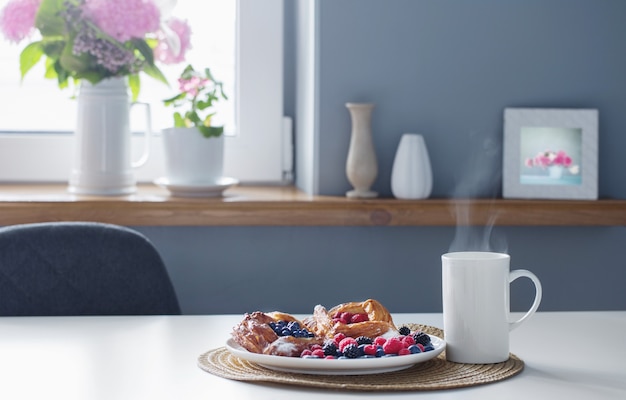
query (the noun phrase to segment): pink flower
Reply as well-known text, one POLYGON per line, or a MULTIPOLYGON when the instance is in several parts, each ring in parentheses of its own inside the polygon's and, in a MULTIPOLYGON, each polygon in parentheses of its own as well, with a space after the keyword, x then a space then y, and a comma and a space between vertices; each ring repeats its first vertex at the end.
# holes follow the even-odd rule
POLYGON ((17 43, 19 42, 34 31, 35 16, 42 0, 11 0, 6 6, 0 15, 0 30, 8 40, 17 43))
POLYGON ((186 21, 174 18, 171 18, 161 30, 157 34, 159 41, 157 46, 154 50, 155 59, 166 64, 175 64, 184 61, 186 52, 191 48, 190 40, 191 34, 191 29, 186 21))
POLYGON ((198 76, 194 76, 189 79, 185 79, 181 78, 178 79, 180 91, 185 92, 194 97, 198 95, 199 91, 210 81, 206 78, 201 78, 198 76))
POLYGON ((133 38, 142 38, 148 33, 155 32, 159 29, 160 21, 160 11, 152 0, 86 0, 85 5, 85 15, 95 23, 102 31, 121 42, 125 42, 133 38))
POLYGON ((571 157, 570 157, 563 151, 559 151, 556 155, 554 159, 554 164, 558 165, 562 165, 566 167, 568 167, 571 165, 572 161, 571 157))

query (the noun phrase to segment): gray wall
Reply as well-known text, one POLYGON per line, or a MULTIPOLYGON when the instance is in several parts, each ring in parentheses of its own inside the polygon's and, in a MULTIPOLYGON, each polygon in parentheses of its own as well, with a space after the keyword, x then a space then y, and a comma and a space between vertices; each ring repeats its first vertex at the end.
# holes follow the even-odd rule
MULTIPOLYGON (((626 0, 320 0, 320 83, 320 123, 319 183, 320 193, 342 195, 350 188, 344 173, 350 125, 345 101, 371 101, 377 104, 372 123, 381 172, 373 188, 389 197, 389 176, 396 146, 402 132, 419 132, 425 136, 433 164, 435 198, 469 194, 480 197, 500 195, 502 111, 506 107, 587 107, 600 109, 600 197, 626 198, 626 169, 623 162, 626 145, 626 0)), ((307 313, 318 303, 330 306, 345 301, 376 297, 395 312, 441 312, 440 255, 448 250, 457 232, 453 227, 145 227, 137 228, 155 242, 168 266, 185 313, 241 313, 260 309, 307 313)), ((492 240, 506 244, 515 268, 532 269, 544 283, 544 298, 540 310, 626 310, 626 258, 621 254, 626 244, 626 227, 504 227, 495 229, 492 240)), ((294 52, 294 2, 286 0, 286 114, 295 117, 294 52)), ((512 294, 512 308, 519 311, 529 306, 531 294, 528 282, 515 282, 512 294)))

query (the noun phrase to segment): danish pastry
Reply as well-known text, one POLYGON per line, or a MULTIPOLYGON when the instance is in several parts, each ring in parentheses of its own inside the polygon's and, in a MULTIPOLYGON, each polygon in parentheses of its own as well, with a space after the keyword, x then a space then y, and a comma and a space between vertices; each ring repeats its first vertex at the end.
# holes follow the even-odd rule
POLYGON ((304 324, 291 315, 280 312, 265 313, 258 311, 249 314, 245 314, 244 319, 234 327, 231 335, 234 341, 250 352, 272 355, 295 357, 299 356, 303 350, 315 344, 323 344, 323 338, 315 337, 305 337, 279 336, 274 330, 272 326, 280 321, 289 322, 297 322, 300 326, 304 326, 304 324))
POLYGON ((361 302, 352 302, 340 304, 328 310, 321 305, 317 305, 314 309, 313 315, 303 320, 303 322, 309 331, 313 332, 318 336, 330 338, 338 333, 342 333, 350 337, 355 337, 363 336, 372 337, 381 336, 391 332, 397 333, 397 329, 388 310, 379 302, 371 299, 361 302), (346 313, 354 315, 364 315, 367 317, 363 320, 358 322, 341 321, 340 317, 342 313, 346 313))

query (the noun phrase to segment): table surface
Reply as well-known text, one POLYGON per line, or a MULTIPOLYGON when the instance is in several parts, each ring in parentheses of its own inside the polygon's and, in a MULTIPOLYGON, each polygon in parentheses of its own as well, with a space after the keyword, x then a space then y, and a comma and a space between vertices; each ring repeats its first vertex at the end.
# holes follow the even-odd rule
MULTIPOLYGON (((303 400, 312 399, 389 398, 482 399, 626 399, 626 311, 609 312, 540 312, 511 333, 511 351, 525 361, 525 369, 518 375, 503 381, 469 388, 426 392, 379 393, 331 391, 290 386, 244 383, 213 376, 197 367, 197 357, 208 350, 223 346, 228 338, 231 328, 241 319, 240 315, 189 316, 91 317, 0 317, 0 399, 153 399, 210 399, 219 394, 226 398, 265 400, 294 399, 303 400)), ((442 314, 394 314, 394 321, 398 324, 413 322, 442 327, 442 314)))

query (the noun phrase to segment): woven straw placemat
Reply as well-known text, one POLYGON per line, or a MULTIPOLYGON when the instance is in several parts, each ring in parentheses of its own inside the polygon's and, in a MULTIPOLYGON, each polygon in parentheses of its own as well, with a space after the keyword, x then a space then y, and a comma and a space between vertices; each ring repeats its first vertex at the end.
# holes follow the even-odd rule
MULTIPOLYGON (((439 390, 475 386, 500 381, 520 373, 524 367, 524 362, 512 353, 506 362, 494 364, 465 364, 449 362, 445 359, 445 351, 435 358, 403 370, 386 373, 366 375, 340 375, 336 376, 290 373, 275 371, 233 356, 224 346, 199 355, 198 364, 201 369, 214 375, 229 379, 251 382, 266 382, 318 388, 357 391, 416 391, 439 390)), ((412 329, 420 329, 429 334, 443 338, 443 332, 438 328, 425 325, 410 324, 412 329)))

